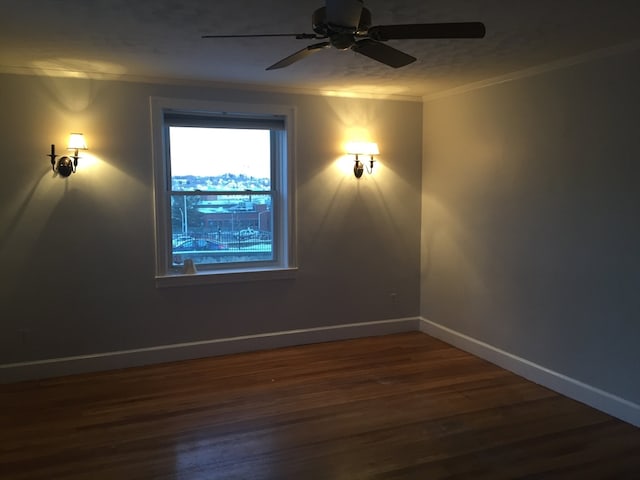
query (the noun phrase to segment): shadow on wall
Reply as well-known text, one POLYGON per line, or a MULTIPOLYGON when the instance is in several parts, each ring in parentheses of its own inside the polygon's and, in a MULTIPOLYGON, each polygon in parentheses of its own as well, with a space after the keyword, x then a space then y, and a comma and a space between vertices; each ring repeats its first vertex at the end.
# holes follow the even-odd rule
MULTIPOLYGON (((3 226, 3 229, 0 233, 0 258, 2 258, 4 252, 8 250, 10 240, 15 235, 22 218, 29 215, 28 210, 35 194, 41 187, 43 180, 48 179, 54 175, 50 168, 47 168, 45 173, 40 176, 27 191, 23 199, 18 201, 16 208, 9 211, 9 218, 3 226)), ((29 237, 34 238, 30 235, 29 237)))
POLYGON ((53 179, 59 190, 56 201, 42 201, 42 197, 32 194, 16 220, 0 251, 0 257, 11 281, 1 293, 3 305, 11 305, 15 313, 8 324, 3 326, 9 335, 12 322, 18 328, 32 333, 29 342, 22 345, 13 342, 3 345, 1 363, 29 360, 29 352, 36 357, 56 357, 70 353, 82 354, 100 351, 100 343, 105 340, 115 324, 114 319, 125 318, 138 310, 136 306, 140 301, 140 290, 128 287, 146 279, 151 283, 153 264, 152 254, 140 255, 149 250, 145 244, 146 236, 131 230, 91 189, 69 185, 61 186, 57 179, 53 179), (41 201, 33 202, 35 196, 41 201))
POLYGON ((34 62, 33 67, 38 74, 41 86, 48 96, 60 110, 65 112, 80 113, 85 111, 91 106, 105 84, 99 80, 116 80, 125 73, 125 69, 119 65, 111 63, 70 58, 49 58, 44 60, 34 62))

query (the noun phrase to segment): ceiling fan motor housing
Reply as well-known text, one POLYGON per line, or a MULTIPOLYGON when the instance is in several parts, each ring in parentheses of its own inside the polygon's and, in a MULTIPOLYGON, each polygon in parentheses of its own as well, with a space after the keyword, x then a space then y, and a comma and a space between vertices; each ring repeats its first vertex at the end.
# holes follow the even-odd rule
POLYGON ((328 23, 326 15, 326 7, 322 7, 314 11, 312 18, 312 25, 314 32, 325 38, 329 38, 332 46, 338 49, 342 50, 350 48, 356 41, 356 35, 366 35, 367 31, 371 25, 371 14, 368 9, 362 8, 359 22, 357 26, 351 25, 337 25, 328 23))

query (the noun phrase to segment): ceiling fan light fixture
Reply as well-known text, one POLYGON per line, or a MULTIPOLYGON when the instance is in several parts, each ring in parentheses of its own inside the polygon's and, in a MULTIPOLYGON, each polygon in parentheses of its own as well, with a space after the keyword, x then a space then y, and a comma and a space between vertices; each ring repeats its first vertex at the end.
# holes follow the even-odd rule
POLYGON ((330 36, 330 45, 339 50, 345 50, 351 48, 355 43, 355 38, 353 34, 349 34, 337 33, 339 34, 334 34, 330 36))

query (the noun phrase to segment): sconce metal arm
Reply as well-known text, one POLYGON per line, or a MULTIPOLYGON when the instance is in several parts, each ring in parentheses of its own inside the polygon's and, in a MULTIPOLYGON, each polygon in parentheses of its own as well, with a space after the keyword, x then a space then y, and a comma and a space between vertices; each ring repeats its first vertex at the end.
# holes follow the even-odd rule
POLYGON ((55 160, 57 156, 55 153, 55 145, 53 144, 51 144, 51 153, 46 156, 49 156, 50 158, 52 169, 52 171, 56 172, 55 171, 55 166, 56 162, 55 160))
POLYGON ((368 168, 366 166, 367 172, 368 174, 372 174, 375 160, 374 161, 373 155, 371 155, 368 168))

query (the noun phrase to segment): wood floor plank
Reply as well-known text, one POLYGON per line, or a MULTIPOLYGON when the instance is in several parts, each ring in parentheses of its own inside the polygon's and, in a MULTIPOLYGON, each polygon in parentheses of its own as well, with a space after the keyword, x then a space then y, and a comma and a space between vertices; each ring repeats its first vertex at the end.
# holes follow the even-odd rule
POLYGON ((640 479, 640 429, 530 382, 424 334, 416 332, 203 359, 0 386, 0 478, 13 480, 148 479, 408 479, 595 478, 640 479))

